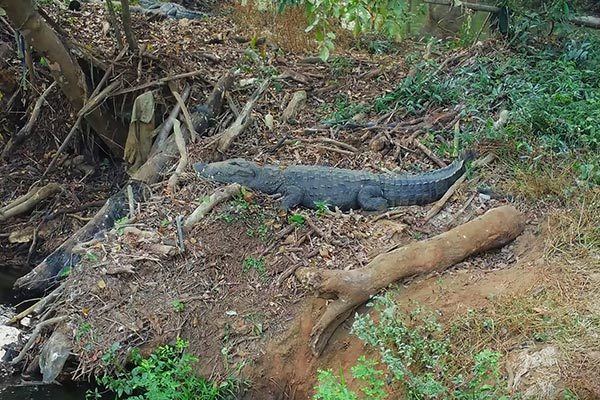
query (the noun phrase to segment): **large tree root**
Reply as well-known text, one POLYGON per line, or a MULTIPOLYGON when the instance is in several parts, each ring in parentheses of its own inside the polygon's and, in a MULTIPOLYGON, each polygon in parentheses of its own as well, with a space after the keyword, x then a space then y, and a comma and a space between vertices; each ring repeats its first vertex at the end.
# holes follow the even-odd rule
POLYGON ((393 251, 379 255, 364 268, 348 271, 311 268, 299 268, 295 275, 301 282, 315 291, 319 297, 336 299, 327 306, 324 313, 313 328, 311 335, 313 353, 320 355, 334 331, 357 307, 368 301, 370 297, 393 282, 410 276, 443 270, 475 254, 503 246, 516 238, 524 230, 524 223, 521 215, 513 206, 503 206, 489 211, 483 215, 465 224, 426 240, 412 243, 393 251))
MULTIPOLYGON (((112 227, 116 220, 128 215, 130 202, 126 187, 131 185, 134 201, 143 201, 143 194, 145 185, 157 182, 160 178, 162 173, 177 158, 178 148, 172 135, 164 143, 157 153, 147 160, 136 172, 129 183, 120 191, 111 197, 93 218, 84 226, 68 239, 30 272, 17 280, 14 286, 16 290, 30 294, 42 292, 54 284, 60 271, 76 264, 80 258, 79 254, 74 254, 73 249, 78 243, 87 242, 100 233, 112 227)), ((233 82, 233 78, 228 74, 219 80, 207 102, 202 107, 202 115, 197 118, 196 131, 200 134, 207 130, 215 116, 220 114, 223 98, 233 82)))

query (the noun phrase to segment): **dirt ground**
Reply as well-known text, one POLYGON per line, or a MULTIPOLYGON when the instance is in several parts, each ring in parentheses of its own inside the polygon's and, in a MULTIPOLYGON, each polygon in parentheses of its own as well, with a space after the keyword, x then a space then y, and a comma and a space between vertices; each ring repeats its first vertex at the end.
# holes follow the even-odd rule
MULTIPOLYGON (((177 242, 174 220, 189 213, 219 186, 195 177, 189 168, 176 194, 167 195, 165 182, 148 188, 150 199, 139 206, 135 219, 118 225, 107 238, 86 248, 83 262, 66 278, 66 290, 58 303, 69 316, 69 327, 78 361, 69 372, 79 379, 104 370, 103 356, 112 351, 121 359, 135 346, 145 353, 180 336, 190 341, 190 352, 200 357, 199 372, 211 378, 239 372, 252 383, 247 398, 309 399, 318 369, 348 370, 367 349, 349 332, 352 320, 341 326, 320 358, 313 356, 308 346, 310 330, 326 304, 303 289, 291 272, 301 266, 348 270, 362 267, 382 251, 441 233, 509 200, 479 196, 475 183, 464 184, 439 215, 426 224, 423 219, 429 207, 402 207, 389 213, 297 211, 311 222, 295 227, 277 207, 277 200, 254 192, 220 205, 186 235, 184 255, 166 255, 160 250, 177 242)), ((266 44, 253 46, 236 14, 197 21, 148 21, 134 14, 134 28, 149 55, 136 69, 130 60, 122 62, 125 86, 134 86, 163 75, 203 69, 204 75, 193 79, 193 103, 201 103, 219 76, 236 66, 241 72, 227 108, 241 108, 254 87, 248 80, 269 75, 274 81, 255 107, 253 123, 223 157, 244 157, 262 163, 326 165, 380 172, 419 172, 438 167, 409 140, 424 127, 441 131, 452 129, 457 119, 457 109, 427 109, 419 121, 395 111, 382 117, 406 123, 406 132, 332 129, 321 122, 341 102, 367 101, 392 90, 410 71, 401 55, 375 55, 355 50, 342 51, 336 62, 326 64, 307 58, 312 49, 289 51, 266 34, 266 44), (308 91, 308 103, 291 124, 281 120, 282 110, 297 90, 308 91), (272 130, 264 121, 270 114, 276 123, 272 130)), ((537 293, 561 279, 560 271, 545 257, 547 209, 521 197, 512 200, 527 218, 527 230, 516 242, 500 250, 473 257, 440 274, 414 278, 400 284, 399 302, 406 305, 412 300, 439 311, 447 322, 470 311, 493 312, 504 302, 537 293)), ((29 216, 1 226, 0 265, 34 265, 86 221, 125 179, 125 171, 109 163, 92 174, 64 163, 49 178, 63 184, 63 192, 29 216), (26 230, 33 225, 37 244, 30 242, 8 243, 9 233, 26 230)), ((44 109, 36 138, 7 163, 0 164, 0 174, 5 177, 0 194, 3 204, 25 192, 50 162, 49 149, 61 142, 74 119, 58 91, 50 97, 51 108, 44 109)), ((99 51, 98 58, 109 60, 116 54, 110 36, 105 34, 103 8, 87 3, 79 14, 58 14, 57 20, 75 39, 99 51)), ((566 381, 563 373, 554 383, 558 388, 577 380, 592 398, 600 393, 593 376, 600 371, 591 367, 566 381)), ((494 188, 505 188, 505 166, 494 162, 480 172, 479 183, 494 188)), ((497 336, 502 348, 512 354, 522 350, 523 333, 505 332, 497 336)), ((212 153, 210 135, 190 146, 191 162, 205 161, 212 153)), ((25 112, 17 107, 17 114, 3 117, 4 129, 12 129, 25 112)), ((173 101, 166 90, 155 91, 166 112, 173 101)), ((218 132, 234 118, 229 110, 210 133, 218 132)), ((4 71, 17 71, 17 63, 3 64, 4 71)), ((514 380, 516 390, 532 382, 514 380)), ((471 57, 488 49, 483 46, 472 50, 471 57)))

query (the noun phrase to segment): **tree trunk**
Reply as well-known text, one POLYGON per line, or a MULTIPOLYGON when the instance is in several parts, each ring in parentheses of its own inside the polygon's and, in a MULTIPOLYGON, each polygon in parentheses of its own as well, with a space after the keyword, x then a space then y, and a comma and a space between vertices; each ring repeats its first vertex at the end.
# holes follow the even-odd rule
POLYGON ((128 0, 121 0, 121 17, 125 34, 126 39, 130 50, 132 52, 136 51, 138 48, 131 26, 131 18, 129 2, 128 0))
POLYGON ((317 268, 300 268, 296 273, 296 277, 304 284, 316 292, 319 297, 336 299, 327 306, 323 315, 313 328, 311 335, 313 352, 317 355, 321 353, 336 328, 359 306, 366 302, 372 296, 395 281, 415 275, 444 270, 472 255, 505 245, 516 238, 525 229, 521 214, 513 206, 503 206, 489 211, 483 215, 465 224, 426 240, 412 243, 393 251, 379 255, 364 268, 348 271, 317 268))
MULTIPOLYGON (((0 4, 13 24, 23 35, 28 43, 48 60, 49 69, 63 92, 75 110, 79 112, 87 99, 87 86, 85 76, 77 63, 71 56, 69 52, 55 32, 34 9, 32 0, 0 0, 0 4)), ((122 158, 124 145, 127 135, 127 128, 119 123, 109 112, 103 112, 100 106, 87 115, 85 120, 108 147, 116 157, 122 158)))

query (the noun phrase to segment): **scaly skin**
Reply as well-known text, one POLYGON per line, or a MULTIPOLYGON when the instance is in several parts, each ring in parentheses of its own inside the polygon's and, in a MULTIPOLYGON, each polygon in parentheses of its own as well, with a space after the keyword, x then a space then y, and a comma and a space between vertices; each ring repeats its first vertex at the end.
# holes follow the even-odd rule
POLYGON ((162 2, 158 0, 140 0, 140 5, 142 9, 145 9, 147 13, 178 19, 201 19, 207 16, 207 14, 197 11, 187 9, 187 8, 176 3, 168 2, 162 2))
POLYGON ((202 176, 221 183, 238 183, 255 190, 270 194, 283 193, 282 208, 286 210, 299 206, 315 208, 317 202, 325 202, 330 206, 345 210, 361 208, 368 211, 383 210, 390 207, 404 205, 421 205, 433 202, 441 198, 451 185, 465 172, 465 159, 461 158, 445 168, 418 175, 376 174, 367 172, 320 166, 291 166, 284 168, 270 165, 260 166, 255 163, 241 159, 234 159, 208 164, 196 163, 193 168, 202 176))

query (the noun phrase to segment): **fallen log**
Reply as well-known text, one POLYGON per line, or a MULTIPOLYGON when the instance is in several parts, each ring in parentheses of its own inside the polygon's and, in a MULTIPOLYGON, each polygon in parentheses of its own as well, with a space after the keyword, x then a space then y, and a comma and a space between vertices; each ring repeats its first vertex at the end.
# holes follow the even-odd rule
MULTIPOLYGON (((73 252, 73 248, 79 243, 89 241, 97 235, 112 227, 117 220, 128 215, 130 201, 127 192, 127 185, 131 186, 135 202, 143 201, 144 188, 149 184, 155 183, 161 178, 162 174, 176 159, 178 151, 173 135, 164 142, 163 146, 138 169, 128 184, 124 185, 124 188, 110 198, 94 217, 48 256, 30 272, 17 280, 14 285, 15 290, 31 295, 45 291, 57 281, 60 271, 71 267, 78 263, 81 257, 73 252)), ((198 114, 203 114, 194 119, 199 123, 195 126, 197 133, 202 134, 207 130, 214 119, 220 112, 225 93, 232 86, 233 78, 227 73, 217 84, 206 103, 200 107, 198 114)))
POLYGON ((328 304, 323 314, 311 331, 311 348, 315 355, 321 354, 329 339, 336 329, 355 309, 381 290, 396 281, 415 275, 441 271, 475 254, 503 246, 516 238, 524 230, 524 222, 520 213, 513 206, 504 206, 490 210, 483 215, 469 222, 426 240, 412 243, 398 249, 379 255, 363 268, 348 271, 340 270, 328 270, 311 267, 298 269, 295 276, 306 286, 315 291, 318 297, 336 299, 328 304))

